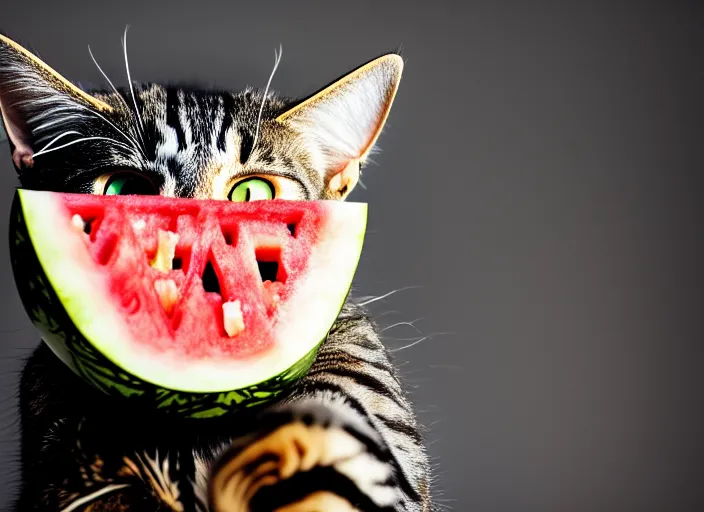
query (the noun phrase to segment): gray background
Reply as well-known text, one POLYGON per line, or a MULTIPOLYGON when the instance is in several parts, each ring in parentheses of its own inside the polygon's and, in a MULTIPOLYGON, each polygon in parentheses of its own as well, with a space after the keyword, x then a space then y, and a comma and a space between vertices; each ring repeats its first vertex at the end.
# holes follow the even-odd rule
MULTIPOLYGON (((305 95, 368 59, 403 43, 408 66, 378 155, 354 198, 371 204, 370 231, 356 287, 361 294, 377 295, 415 285, 373 305, 382 327, 419 318, 417 328, 433 337, 396 353, 420 416, 429 429, 428 443, 437 471, 437 491, 442 502, 457 511, 704 511, 701 369, 702 244, 700 236, 704 121, 704 17, 699 3, 443 2, 204 2, 48 2, 4 2, 0 28, 18 37, 69 78, 86 83, 103 83, 85 48, 89 44, 112 80, 125 84, 120 39, 125 24, 131 24, 128 46, 135 80, 199 81, 220 87, 265 86, 273 61, 273 49, 282 43, 285 52, 273 86, 292 95, 305 95)), ((5 247, 0 254, 0 276, 5 300, 0 310, 2 391, 0 466, 6 468, 0 491, 6 501, 13 486, 17 443, 14 391, 21 360, 36 342, 15 293, 5 247)), ((0 202, 8 212, 15 175, 5 147, 0 165, 0 202)), ((384 331, 389 348, 408 345, 418 333, 403 325, 384 331)))

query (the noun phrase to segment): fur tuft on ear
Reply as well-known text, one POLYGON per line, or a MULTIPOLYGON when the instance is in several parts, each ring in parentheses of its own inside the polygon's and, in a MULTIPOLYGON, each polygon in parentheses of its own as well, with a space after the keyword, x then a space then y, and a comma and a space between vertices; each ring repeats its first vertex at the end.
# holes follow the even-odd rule
POLYGON ((51 138, 56 136, 57 131, 66 120, 87 117, 86 112, 112 112, 111 106, 81 90, 23 47, 0 33, 0 112, 5 130, 11 145, 13 161, 19 171, 33 166, 33 158, 39 144, 48 143, 51 138))
POLYGON ((308 145, 317 149, 323 155, 322 170, 325 182, 333 196, 343 198, 351 191, 357 181, 360 167, 372 150, 384 126, 397 91, 403 70, 403 59, 394 53, 384 55, 367 63, 339 79, 280 115, 276 120, 290 126, 302 135, 308 145))

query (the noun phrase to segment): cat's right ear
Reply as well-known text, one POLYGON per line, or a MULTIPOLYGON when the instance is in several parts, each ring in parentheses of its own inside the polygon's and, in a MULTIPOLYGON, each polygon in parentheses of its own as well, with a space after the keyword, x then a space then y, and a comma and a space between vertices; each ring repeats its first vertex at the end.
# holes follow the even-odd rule
POLYGON ((399 85, 403 69, 403 61, 399 54, 390 53, 377 58, 350 72, 278 116, 277 121, 291 126, 303 136, 310 147, 317 147, 322 156, 321 169, 328 197, 344 200, 358 182, 361 166, 373 149, 386 121, 399 85))
POLYGON ((33 156, 37 151, 37 144, 44 141, 56 131, 56 127, 63 121, 79 115, 87 109, 92 111, 109 112, 113 110, 111 106, 81 90, 33 54, 14 41, 0 34, 0 112, 6 135, 9 140, 14 164, 19 172, 34 165, 33 156))

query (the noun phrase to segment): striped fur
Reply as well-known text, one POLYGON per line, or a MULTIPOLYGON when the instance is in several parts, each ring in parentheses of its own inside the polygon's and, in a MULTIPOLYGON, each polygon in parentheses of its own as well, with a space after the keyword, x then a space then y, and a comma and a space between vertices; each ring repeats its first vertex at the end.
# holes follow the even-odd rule
MULTIPOLYGON (((306 511, 432 511, 428 462, 414 413, 375 327, 361 307, 349 302, 343 309, 308 375, 278 405, 211 421, 179 421, 130 407, 101 395, 74 376, 43 344, 37 348, 26 364, 21 380, 22 486, 15 510, 166 511, 244 512, 251 510, 306 511)), ((355 184, 364 161, 372 151, 386 119, 400 79, 402 64, 398 55, 384 55, 350 73, 306 99, 296 101, 251 89, 236 93, 145 84, 110 91, 82 92, 17 44, 0 36, 0 106, 16 169, 25 188, 101 194, 107 177, 116 172, 130 172, 144 179, 159 194, 177 197, 226 199, 228 189, 239 180, 255 175, 272 180, 278 197, 285 199, 344 199, 355 184)))

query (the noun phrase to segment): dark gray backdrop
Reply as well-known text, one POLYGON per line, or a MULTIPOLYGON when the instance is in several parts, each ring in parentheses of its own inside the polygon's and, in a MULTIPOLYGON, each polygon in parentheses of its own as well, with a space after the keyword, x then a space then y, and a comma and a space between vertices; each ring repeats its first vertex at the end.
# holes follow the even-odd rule
MULTIPOLYGON (((125 24, 132 24, 128 44, 133 77, 138 80, 197 80, 220 87, 264 86, 273 63, 273 49, 282 43, 285 52, 273 86, 295 96, 306 94, 366 60, 403 43, 407 70, 376 160, 353 198, 371 203, 370 233, 357 281, 359 293, 375 295, 415 285, 373 305, 382 326, 423 318, 415 325, 432 338, 396 353, 421 418, 429 428, 428 441, 437 470, 437 488, 443 503, 457 511, 704 511, 702 478, 701 307, 700 243, 704 70, 704 17, 696 2, 570 3, 488 2, 242 2, 68 2, 17 0, 3 4, 0 28, 13 33, 69 78, 86 83, 103 83, 87 52, 88 43, 113 81, 125 84, 120 39, 125 24)), ((0 464, 5 469, 0 491, 5 502, 13 489, 17 443, 14 391, 21 361, 37 340, 18 304, 5 247, 0 254, 0 274, 5 300, 1 309, 2 437, 0 464)), ((6 147, 0 165, 0 202, 7 213, 15 180, 6 147)), ((408 345, 418 333, 403 325, 384 331, 390 348, 408 345)))

